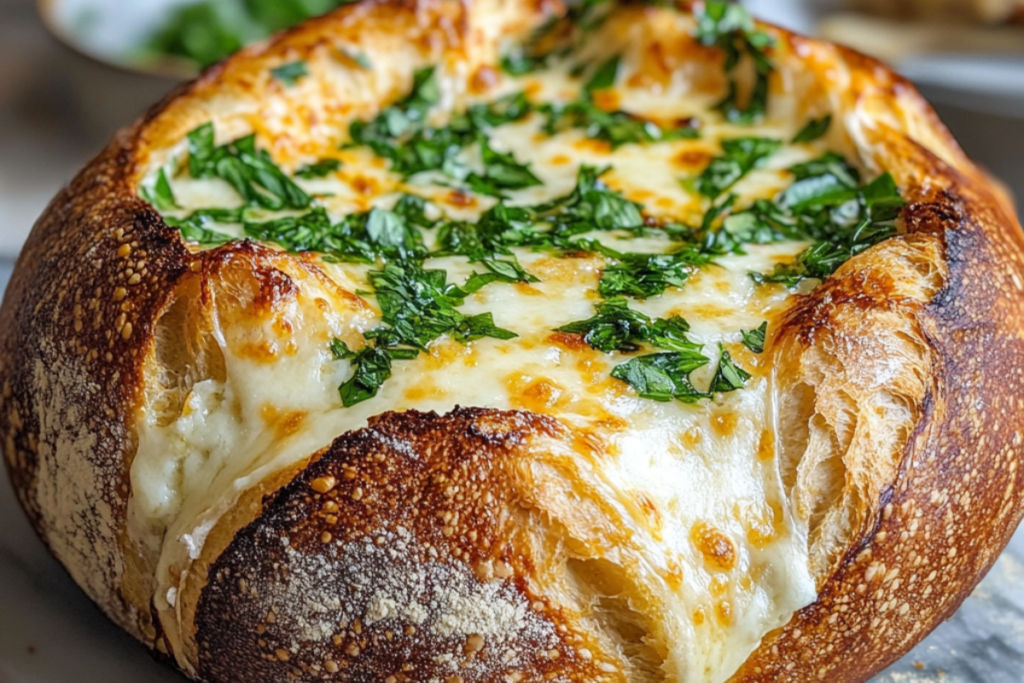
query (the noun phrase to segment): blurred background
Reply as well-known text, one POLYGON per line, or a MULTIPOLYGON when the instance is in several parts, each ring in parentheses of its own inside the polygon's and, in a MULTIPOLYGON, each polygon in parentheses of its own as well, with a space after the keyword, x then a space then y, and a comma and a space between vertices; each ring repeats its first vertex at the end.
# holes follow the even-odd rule
MULTIPOLYGON (((22 243, 47 202, 114 133, 195 70, 250 41, 341 4, 339 0, 0 0, 0 292, 5 286, 22 243)), ((883 58, 917 83, 970 154, 1024 198, 1024 0, 748 0, 745 4, 760 17, 809 34, 827 37, 883 58)), ((0 683, 87 683, 184 682, 183 678, 156 664, 130 638, 107 622, 48 556, 24 520, 5 477, 0 477, 0 683)), ((1024 534, 1019 532, 994 569, 960 611, 874 683, 1020 683, 1024 675, 1024 534)))
MULTIPOLYGON (((120 127, 133 119, 178 81, 243 44, 341 4, 345 0, 0 0, 0 258, 15 255, 38 214, 60 186, 120 127)), ((826 36, 888 60, 920 85, 968 151, 1021 196, 1024 192, 1024 80, 1024 0, 748 0, 744 3, 758 16, 806 33, 826 36)))

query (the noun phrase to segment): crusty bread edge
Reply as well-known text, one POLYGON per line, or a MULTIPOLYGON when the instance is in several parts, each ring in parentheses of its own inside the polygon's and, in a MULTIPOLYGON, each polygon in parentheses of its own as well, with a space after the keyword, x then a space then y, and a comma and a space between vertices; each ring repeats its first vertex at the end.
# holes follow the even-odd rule
MULTIPOLYGON (((861 680, 887 664, 954 611, 989 568, 1022 516, 1018 462, 1024 416, 1018 403, 1024 383, 1017 366, 1022 350, 1018 331, 1024 318, 1024 242, 1010 203, 963 154, 914 87, 878 63, 854 53, 779 32, 820 59, 841 59, 860 79, 884 85, 888 109, 900 117, 893 128, 921 142, 878 140, 884 166, 904 164, 902 179, 931 178, 930 190, 912 198, 905 216, 909 227, 941 239, 949 272, 946 288, 921 313, 921 324, 938 360, 923 419, 904 455, 899 476, 877 509, 873 526, 847 552, 813 605, 800 611, 786 627, 770 635, 733 680, 861 680)), ((120 135, 53 200, 26 243, 0 309, 3 404, 0 420, 6 463, 19 500, 39 534, 80 585, 110 618, 151 647, 160 639, 144 596, 148 579, 128 559, 133 553, 124 520, 144 357, 151 346, 153 329, 177 282, 195 260, 150 206, 133 195, 146 145, 154 140, 150 122, 195 94, 219 86, 228 67, 248 60, 252 69, 279 46, 314 38, 318 26, 327 18, 292 31, 268 45, 248 50, 175 92, 120 135)))

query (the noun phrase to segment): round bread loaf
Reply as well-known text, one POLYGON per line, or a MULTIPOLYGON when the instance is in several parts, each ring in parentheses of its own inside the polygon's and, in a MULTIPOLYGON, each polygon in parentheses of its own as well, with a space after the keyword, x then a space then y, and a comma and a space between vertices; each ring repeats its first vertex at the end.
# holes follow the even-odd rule
POLYGON ((4 455, 19 500, 49 550, 111 619, 194 679, 214 683, 276 681, 492 682, 561 681, 863 681, 897 658, 953 612, 989 568, 1021 518, 1023 243, 1014 209, 1002 190, 969 161, 915 89, 883 65, 846 49, 752 22, 739 8, 719 1, 680 6, 502 0, 358 2, 242 52, 182 87, 119 135, 49 206, 24 248, 0 312, 4 455))

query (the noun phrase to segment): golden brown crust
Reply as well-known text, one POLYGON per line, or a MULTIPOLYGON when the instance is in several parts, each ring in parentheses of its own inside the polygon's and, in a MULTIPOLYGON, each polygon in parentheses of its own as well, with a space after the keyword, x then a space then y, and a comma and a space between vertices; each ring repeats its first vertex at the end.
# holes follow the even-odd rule
MULTIPOLYGON (((838 554, 817 600, 769 637, 732 680, 741 681, 863 680, 899 656, 956 608, 986 571, 1022 516, 1018 462, 1022 441, 1024 380, 1017 366, 1024 350, 1018 330, 1024 320, 1024 244, 1011 204, 966 157, 912 86, 878 63, 855 53, 780 32, 797 63, 850 119, 851 134, 896 176, 906 198, 904 247, 940 253, 941 292, 924 300, 893 296, 899 284, 886 281, 877 248, 861 255, 797 307, 779 341, 805 353, 819 345, 853 340, 849 318, 893 313, 910 322, 910 334, 926 340, 928 364, 920 399, 908 399, 917 425, 885 486, 865 488, 856 542, 838 554)), ((125 515, 145 360, 154 345, 154 328, 186 273, 214 264, 216 252, 192 255, 147 203, 135 198, 135 187, 150 152, 209 118, 202 99, 216 92, 245 98, 263 93, 266 63, 314 50, 324 35, 372 34, 416 43, 423 59, 458 58, 468 10, 460 3, 363 3, 244 52, 176 92, 116 139, 50 204, 24 248, 0 312, 4 452, 12 483, 35 529, 75 579, 112 619, 149 646, 163 647, 151 613, 152 566, 127 537, 125 515)), ((496 489, 506 495, 468 513, 481 523, 473 543, 453 540, 436 518, 392 506, 381 495, 392 485, 405 496, 444 495, 431 476, 499 471, 531 433, 558 429, 530 415, 466 410, 441 418, 408 413, 381 417, 370 429, 343 436, 281 491, 241 514, 208 570, 213 578, 197 600, 198 675, 212 681, 318 677, 329 659, 356 681, 395 674, 399 663, 441 673, 436 657, 450 654, 469 663, 464 680, 490 680, 507 663, 467 634, 428 641, 372 627, 356 634, 353 624, 301 642, 302 657, 266 618, 279 596, 267 588, 284 565, 301 584, 306 568, 287 549, 322 558, 329 528, 324 495, 310 488, 319 477, 335 477, 333 492, 352 520, 336 538, 354 544, 379 531, 404 527, 426 553, 423 538, 465 572, 488 553, 496 553, 522 577, 531 571, 520 558, 501 556, 513 531, 487 516, 516 502, 512 487, 496 489), (343 477, 358 460, 376 489, 362 502, 353 498, 358 482, 343 477), (432 455, 414 462, 381 439, 401 438, 432 455), (372 451, 390 454, 382 460, 364 457, 372 451)), ((594 664, 569 623, 542 605, 525 619, 547 635, 524 637, 516 666, 529 681, 554 672, 568 679, 595 680, 594 664)), ((499 580, 500 596, 514 606, 538 601, 525 583, 499 580)), ((466 572, 458 580, 470 592, 487 583, 466 572)), ((355 602, 350 585, 333 586, 355 602)))
POLYGON ((264 501, 263 515, 238 533, 213 565, 196 614, 200 677, 225 682, 283 679, 317 681, 326 673, 342 672, 347 680, 447 680, 460 675, 464 681, 533 680, 598 681, 610 679, 590 653, 595 648, 542 596, 532 594, 525 577, 532 574, 530 558, 521 554, 515 510, 526 501, 517 493, 512 472, 533 437, 562 432, 556 422, 536 415, 461 408, 444 416, 411 412, 386 414, 374 419, 370 426, 339 438, 288 485, 264 501), (502 566, 505 579, 493 575, 494 566, 502 566))
MULTIPOLYGON (((912 186, 904 216, 908 240, 929 236, 941 239, 947 269, 944 289, 914 315, 935 357, 920 420, 900 459, 896 478, 882 492, 859 542, 846 550, 830 578, 820 587, 818 602, 798 612, 787 626, 769 635, 732 681, 865 680, 892 662, 953 613, 989 569, 1019 523, 1022 512, 1019 466, 1022 438, 1019 359, 1024 342, 1015 331, 1024 317, 1022 235, 993 192, 965 177, 910 141, 883 149, 919 177, 931 178, 933 184, 912 186)), ((872 308, 900 305, 887 296, 873 296, 865 286, 853 298, 843 293, 842 272, 799 307, 795 331, 806 345, 814 344, 821 329, 851 307, 862 317, 872 308)))

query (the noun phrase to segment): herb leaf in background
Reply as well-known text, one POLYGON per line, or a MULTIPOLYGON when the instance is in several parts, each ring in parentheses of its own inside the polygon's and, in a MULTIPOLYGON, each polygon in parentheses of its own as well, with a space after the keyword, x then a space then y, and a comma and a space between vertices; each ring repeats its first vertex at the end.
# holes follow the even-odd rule
POLYGON ((309 18, 323 14, 353 0, 206 0, 198 2, 178 4, 171 12, 165 24, 145 41, 145 50, 150 53, 172 56, 192 61, 200 68, 204 68, 239 50, 246 45, 269 37, 273 32, 296 25, 309 18))
POLYGON ((386 108, 370 121, 354 121, 349 128, 353 146, 368 146, 376 155, 391 161, 391 170, 407 177, 426 171, 441 171, 460 181, 466 181, 473 190, 486 195, 500 196, 501 190, 527 186, 524 182, 539 183, 536 177, 509 155, 500 155, 489 148, 487 133, 491 128, 522 119, 532 110, 524 94, 517 93, 500 98, 490 103, 470 106, 465 113, 454 115, 447 126, 440 128, 429 127, 426 120, 430 109, 440 98, 435 67, 427 67, 416 72, 412 90, 407 97, 386 108), (467 147, 479 141, 484 147, 485 165, 490 164, 483 174, 472 174, 456 157, 467 147))
POLYGON ((696 39, 705 46, 716 46, 725 53, 725 71, 729 75, 728 94, 716 107, 733 123, 748 125, 761 119, 766 114, 769 80, 774 67, 766 52, 774 43, 774 39, 766 33, 756 30, 752 17, 741 5, 723 0, 707 0, 696 7, 697 28, 696 39), (756 74, 755 82, 750 93, 741 93, 739 82, 736 72, 744 55, 753 62, 756 74))
POLYGON ((312 164, 305 165, 296 170, 294 174, 297 178, 308 179, 322 178, 327 176, 341 168, 341 162, 336 159, 324 158, 312 164))
POLYGON ((794 143, 806 143, 814 141, 824 136, 827 132, 831 124, 833 115, 829 114, 825 116, 817 119, 810 119, 800 131, 795 136, 792 141, 794 143))
POLYGON ((271 69, 272 76, 287 87, 291 87, 297 84, 299 80, 309 75, 305 62, 300 60, 284 64, 278 67, 271 69))

